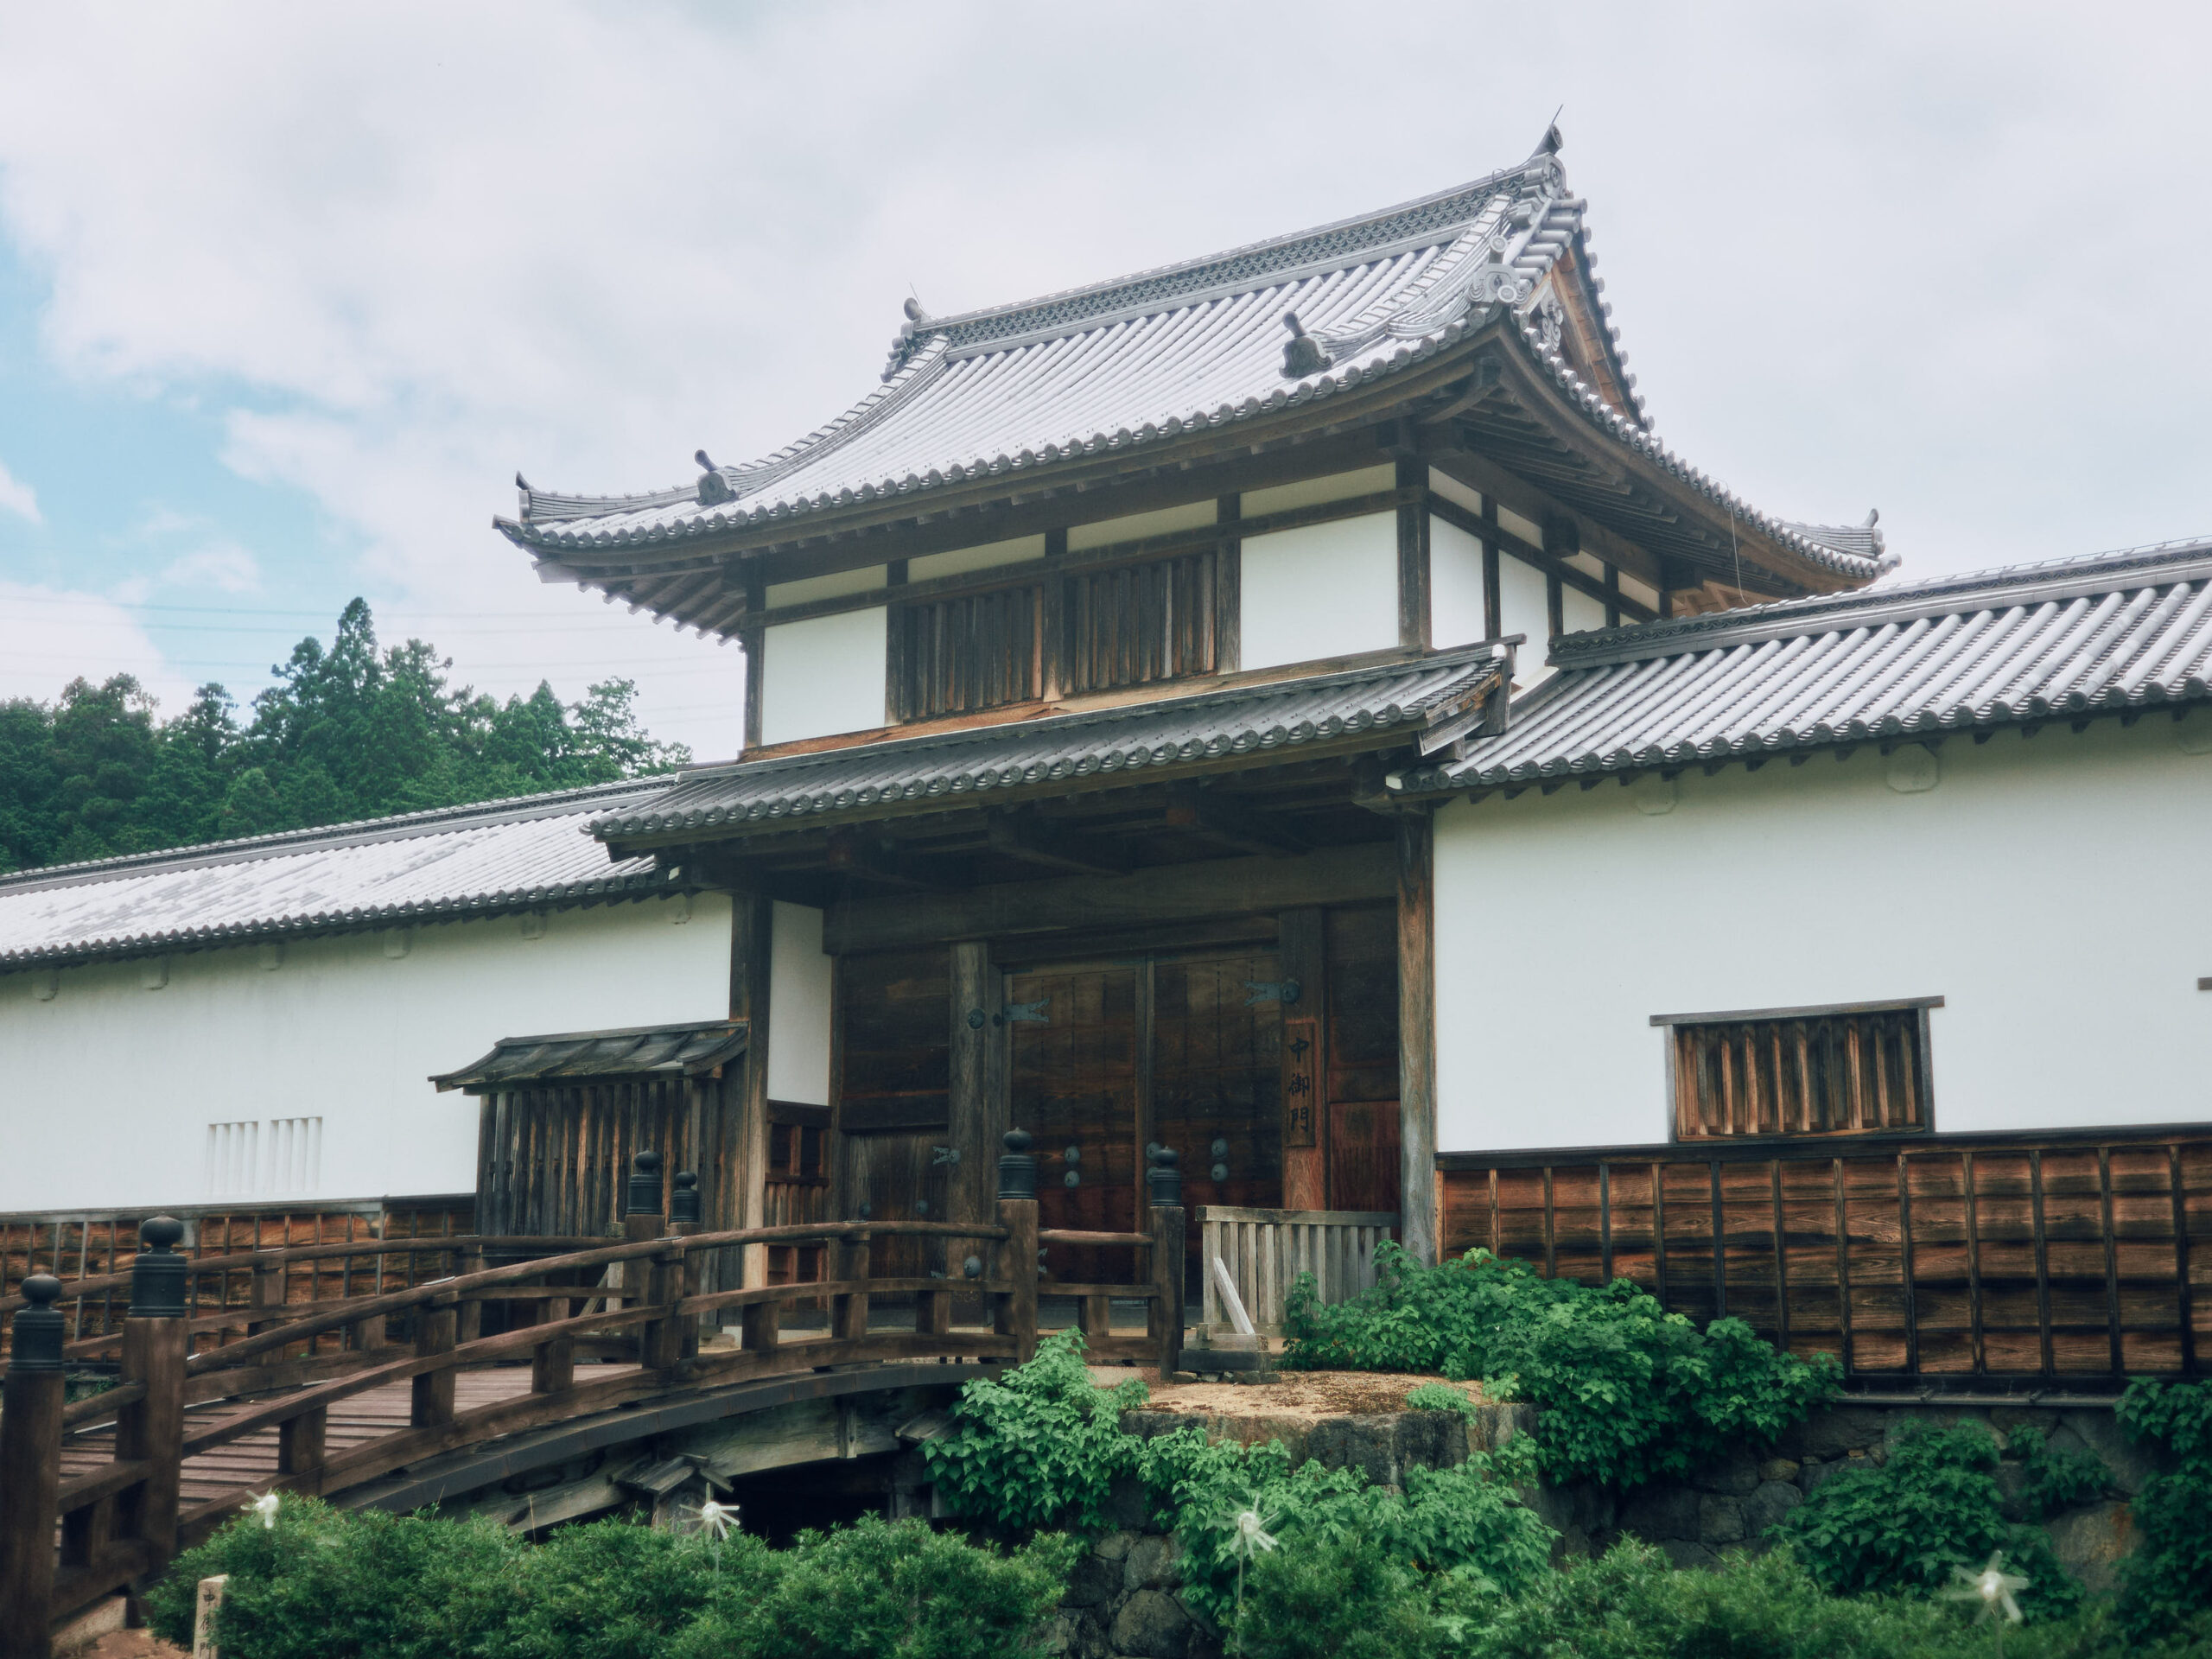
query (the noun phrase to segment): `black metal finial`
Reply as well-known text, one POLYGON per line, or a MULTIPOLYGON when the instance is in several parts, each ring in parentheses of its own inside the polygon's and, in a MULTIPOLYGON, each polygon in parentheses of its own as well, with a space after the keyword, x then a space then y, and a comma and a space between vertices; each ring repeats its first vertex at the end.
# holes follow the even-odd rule
POLYGON ((625 1215, 658 1215, 661 1210, 661 1183, 659 1173, 664 1160, 658 1151, 646 1150, 636 1154, 628 1182, 625 1215))
POLYGON ((181 1318, 186 1315, 188 1259, 172 1248, 184 1237, 184 1224, 174 1217, 158 1215, 143 1222, 139 1230, 142 1249, 134 1259, 129 1316, 134 1318, 181 1318))
POLYGON ((26 1278, 18 1287, 27 1304, 13 1316, 10 1370, 15 1373, 59 1372, 64 1369, 62 1353, 65 1317, 51 1306, 62 1292, 62 1282, 52 1274, 38 1274, 26 1278))
POLYGON ((1035 1199, 1037 1193, 1037 1160, 1031 1151, 1033 1138, 1026 1131, 1016 1128, 1007 1132, 1002 1138, 1004 1150, 999 1160, 998 1198, 1002 1199, 1035 1199))
POLYGON ((1179 1206, 1181 1200, 1181 1179, 1178 1153, 1173 1148, 1162 1146, 1154 1149, 1146 1175, 1149 1203, 1157 1207, 1179 1206))
POLYGON ((691 1171, 680 1171, 672 1177, 673 1190, 671 1196, 669 1218, 671 1224, 696 1224, 702 1219, 702 1195, 698 1189, 698 1176, 691 1171))

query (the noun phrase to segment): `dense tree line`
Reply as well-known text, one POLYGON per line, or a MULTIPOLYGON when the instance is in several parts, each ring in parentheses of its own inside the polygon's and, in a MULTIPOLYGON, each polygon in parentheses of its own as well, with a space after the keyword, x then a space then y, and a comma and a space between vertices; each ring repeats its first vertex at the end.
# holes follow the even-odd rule
POLYGON ((422 640, 379 648, 369 606, 358 598, 344 608, 331 646, 303 638, 244 719, 221 684, 202 685, 189 705, 168 721, 157 719, 155 702, 130 676, 72 682, 53 704, 23 698, 0 702, 0 871, 85 860, 605 782, 666 770, 690 760, 686 749, 655 742, 638 724, 634 682, 617 677, 592 685, 582 701, 564 705, 543 681, 531 696, 499 700, 447 680, 450 662, 422 640))

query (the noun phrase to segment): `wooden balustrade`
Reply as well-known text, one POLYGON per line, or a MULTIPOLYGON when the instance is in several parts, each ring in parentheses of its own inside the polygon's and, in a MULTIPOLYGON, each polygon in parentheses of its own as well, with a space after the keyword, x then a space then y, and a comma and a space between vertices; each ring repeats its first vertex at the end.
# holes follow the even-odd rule
MULTIPOLYGON (((423 1284, 298 1306, 279 1300, 285 1251, 248 1258, 257 1294, 240 1316, 252 1324, 238 1341, 194 1355, 187 1284, 196 1264, 168 1250, 181 1227, 161 1218, 147 1224, 121 1344, 124 1382, 106 1396, 62 1406, 62 1317, 51 1305, 67 1288, 51 1277, 28 1281, 14 1323, 16 1352, 0 1412, 0 1659, 47 1659, 48 1631, 99 1598, 145 1580, 265 1490, 338 1493, 435 1454, 671 1392, 857 1364, 956 1358, 1002 1363, 1027 1360, 1038 1344, 1039 1243, 1079 1236, 1039 1232, 1031 1159, 1026 1191, 1005 1173, 995 1222, 824 1222, 714 1233, 633 1213, 626 1241, 543 1254, 543 1242, 442 1239, 430 1242, 461 1271, 423 1284), (709 1251, 772 1243, 821 1248, 830 1279, 700 1294, 696 1264, 709 1251), (991 1256, 990 1274, 961 1281, 874 1274, 874 1240, 918 1237, 967 1241, 991 1256), (180 1474, 187 1460, 271 1433, 276 1442, 273 1476, 188 1504, 180 1503, 180 1474), (364 1443, 333 1446, 327 1434, 333 1407, 372 1389, 404 1382, 411 1399, 408 1423, 364 1443), (529 1389, 487 1404, 466 1405, 454 1385, 465 1369, 528 1364, 529 1389), (113 1457, 64 1481, 60 1474, 65 1434, 113 1421, 113 1457), (829 1330, 786 1337, 782 1310, 828 1302, 829 1330), (954 1290, 982 1294, 991 1312, 988 1328, 954 1328, 954 1290), (577 1373, 579 1347, 613 1342, 624 1361, 587 1380, 577 1373), (734 1345, 701 1344, 700 1319, 734 1309, 740 1320, 734 1345), (480 1335, 487 1301, 527 1308, 536 1322, 480 1335), (912 1328, 879 1329, 884 1298, 913 1298, 912 1328), (405 1349, 384 1344, 378 1326, 396 1314, 410 1320, 414 1339, 405 1349), (577 1274, 612 1268, 623 1276, 618 1297, 577 1281, 577 1274), (225 1414, 185 1414, 185 1406, 272 1392, 225 1414), (354 1345, 341 1353, 315 1353, 315 1338, 351 1331, 354 1345), (485 1266, 498 1249, 541 1251, 532 1260, 485 1266)), ((1182 1335, 1182 1211, 1174 1203, 1152 1209, 1150 1232, 1079 1237, 1151 1252, 1146 1283, 1084 1288, 1084 1321, 1097 1357, 1151 1357, 1173 1370, 1182 1335), (1147 1337, 1113 1338, 1103 1315, 1109 1297, 1143 1298, 1149 1310, 1147 1337)))
POLYGON ((1225 1273, 1256 1336, 1281 1335, 1287 1293, 1301 1272, 1314 1274, 1317 1294, 1325 1304, 1346 1300, 1374 1285, 1375 1247, 1395 1230, 1401 1218, 1393 1212, 1300 1211, 1201 1205, 1196 1214, 1201 1238, 1202 1330, 1211 1338, 1237 1334, 1220 1286, 1225 1273))

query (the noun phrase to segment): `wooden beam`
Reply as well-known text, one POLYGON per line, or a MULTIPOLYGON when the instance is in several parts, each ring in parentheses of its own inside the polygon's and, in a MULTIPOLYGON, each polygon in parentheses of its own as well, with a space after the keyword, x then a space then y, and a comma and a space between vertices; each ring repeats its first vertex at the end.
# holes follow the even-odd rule
POLYGON ((1172 790, 1163 820, 1169 828, 1192 831, 1240 849, 1276 856, 1292 856, 1306 853, 1311 844, 1268 814, 1217 791, 1196 788, 1172 790))
POLYGON ((832 831, 825 852, 826 865, 831 872, 888 886, 919 892, 952 892, 965 885, 942 861, 912 857, 885 845, 880 838, 862 828, 849 827, 832 831))
POLYGON ((1428 465, 1419 458, 1401 458, 1396 463, 1395 481, 1401 493, 1416 492, 1414 499, 1399 506, 1397 512, 1397 571, 1399 645, 1403 648, 1427 650, 1431 643, 1431 544, 1427 498, 1428 465))
POLYGON ((990 848, 1003 856, 1064 872, 1105 875, 1126 874, 1134 867, 1128 846, 1050 823, 1033 810, 997 811, 989 816, 988 829, 990 848))
POLYGON ((1363 902, 1390 898, 1395 892, 1391 849, 1378 843, 1319 849, 1295 860, 1266 857, 1198 861, 1141 869, 1122 877, 1073 876, 1050 880, 984 886, 960 893, 846 899, 831 909, 825 924, 825 948, 834 953, 934 944, 952 938, 1007 938, 1070 930, 1094 931, 1222 916, 1269 912, 1291 906, 1363 902))
POLYGON ((1405 812, 1398 818, 1394 848, 1398 946, 1402 1242, 1416 1260, 1434 1263, 1439 1239, 1435 1196, 1436 1150, 1433 827, 1427 813, 1405 812))
MULTIPOLYGON (((1242 539, 1222 541, 1217 553, 1214 620, 1217 673, 1234 673, 1241 669, 1241 641, 1242 539)), ((1241 521, 1241 494, 1229 493, 1217 498, 1217 522, 1224 526, 1241 521)))
POLYGON ((1003 1027, 994 1020, 1002 1007, 1002 974, 991 963, 987 944, 972 940, 955 943, 950 949, 949 1011, 950 1030, 948 1140, 959 1151, 960 1163, 950 1173, 951 1220, 990 1222, 999 1135, 1004 1132, 996 1121, 993 1060, 1003 1027))
MULTIPOLYGON (((737 1227, 748 1230, 766 1225, 766 1189, 769 1146, 767 1070, 770 1033, 770 989, 773 902, 766 897, 738 895, 733 902, 729 1016, 748 1021, 748 1045, 737 1090, 737 1120, 733 1149, 736 1167, 717 1173, 717 1178, 736 1194, 737 1227)), ((748 1285, 766 1284, 766 1248, 750 1244, 743 1249, 743 1282, 748 1285)))

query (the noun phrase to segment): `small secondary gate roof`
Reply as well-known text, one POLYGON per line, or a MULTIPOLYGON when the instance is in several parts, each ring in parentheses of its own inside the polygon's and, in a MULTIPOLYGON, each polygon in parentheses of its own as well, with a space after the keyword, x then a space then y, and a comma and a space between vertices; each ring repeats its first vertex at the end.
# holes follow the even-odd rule
POLYGON ((458 1089, 479 1094, 504 1086, 532 1082, 705 1074, 744 1053, 748 1039, 748 1022, 726 1020, 580 1033, 504 1038, 488 1053, 470 1065, 429 1078, 442 1090, 458 1089))

